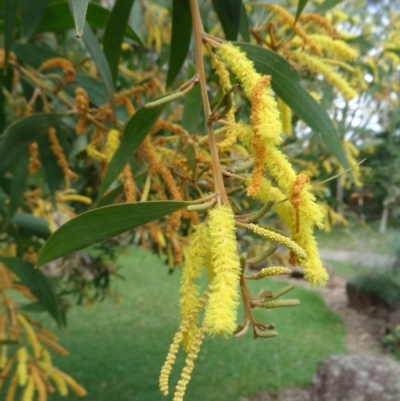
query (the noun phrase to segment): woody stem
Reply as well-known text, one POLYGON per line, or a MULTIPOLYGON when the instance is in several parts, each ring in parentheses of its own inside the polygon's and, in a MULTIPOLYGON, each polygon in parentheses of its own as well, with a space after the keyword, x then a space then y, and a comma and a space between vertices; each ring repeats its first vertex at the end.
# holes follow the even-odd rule
POLYGON ((209 143, 212 160, 212 167, 214 179, 214 186, 218 201, 219 204, 228 204, 228 199, 225 188, 219 159, 217 146, 212 123, 210 120, 211 110, 207 92, 207 86, 202 49, 204 32, 202 24, 197 0, 190 0, 191 13, 193 24, 195 45, 196 65, 197 75, 199 79, 201 90, 204 109, 207 123, 207 127, 209 139, 209 143))

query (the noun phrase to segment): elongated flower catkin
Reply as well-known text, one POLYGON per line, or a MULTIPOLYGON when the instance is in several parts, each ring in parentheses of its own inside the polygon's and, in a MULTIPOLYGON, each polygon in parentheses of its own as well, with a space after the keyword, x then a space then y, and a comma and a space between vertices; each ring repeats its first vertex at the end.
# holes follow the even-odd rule
POLYGON ((254 224, 249 224, 247 227, 252 231, 262 237, 285 246, 286 247, 295 254, 301 259, 306 260, 307 256, 306 252, 294 241, 287 237, 260 227, 254 224))
MULTIPOLYGON (((181 278, 181 286, 180 290, 181 294, 180 302, 181 324, 186 321, 199 302, 199 286, 193 281, 201 275, 204 264, 204 260, 206 253, 206 226, 202 224, 195 227, 191 238, 189 247, 185 255, 185 263, 181 278)), ((189 326, 183 337, 183 346, 187 351, 190 347, 190 344, 197 331, 196 318, 189 326)))
POLYGON ((309 68, 314 72, 322 74, 326 80, 338 89, 338 91, 342 93, 346 100, 350 100, 356 96, 357 96, 357 92, 352 88, 344 78, 340 75, 329 65, 325 63, 321 60, 304 52, 298 53, 292 53, 292 55, 295 59, 309 68))
POLYGON ((211 334, 230 334, 235 330, 236 326, 237 311, 239 294, 238 289, 240 270, 240 265, 235 234, 234 214, 229 206, 221 206, 210 211, 209 216, 209 235, 211 242, 211 248, 212 264, 214 268, 215 276, 210 286, 211 293, 206 308, 204 322, 208 332, 211 334))
POLYGON ((299 219, 293 219, 291 226, 292 236, 293 240, 303 248, 307 254, 308 258, 304 265, 305 278, 310 281, 313 285, 320 284, 324 285, 329 277, 328 274, 322 264, 319 254, 316 241, 313 234, 314 227, 323 228, 323 220, 324 214, 322 209, 316 202, 315 196, 312 193, 312 188, 310 184, 299 175, 301 185, 294 185, 290 197, 292 204, 294 204, 299 219))

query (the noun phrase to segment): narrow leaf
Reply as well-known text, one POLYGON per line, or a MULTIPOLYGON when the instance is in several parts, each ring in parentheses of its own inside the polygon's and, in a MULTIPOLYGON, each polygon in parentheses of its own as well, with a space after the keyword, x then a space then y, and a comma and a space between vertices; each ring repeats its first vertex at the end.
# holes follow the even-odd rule
POLYGON ((46 48, 31 44, 14 43, 12 47, 12 51, 16 54, 18 61, 21 61, 35 68, 39 68, 42 63, 46 60, 50 58, 61 57, 58 53, 46 48))
MULTIPOLYGON (((2 131, 5 127, 7 123, 5 109, 6 104, 6 100, 3 91, 3 87, 1 83, 0 84, 0 131, 2 131)), ((2 72, 0 69, 0 74, 2 74, 2 72)))
POLYGON ((4 66, 4 70, 7 70, 9 53, 11 49, 13 39, 14 25, 15 20, 16 4, 17 4, 16 0, 5 0, 4 5, 4 66))
POLYGON ((75 21, 76 36, 78 37, 82 37, 84 32, 86 15, 88 6, 89 0, 71 0, 72 4, 74 21, 75 21))
POLYGON ((237 40, 241 20, 242 0, 212 0, 212 3, 220 21, 227 40, 233 41, 237 40))
POLYGON ((43 239, 47 239, 51 234, 49 227, 49 223, 45 220, 41 218, 32 215, 28 213, 20 213, 16 213, 11 221, 23 230, 29 231, 31 233, 43 239))
MULTIPOLYGON (((71 14, 67 0, 63 1, 62 0, 57 2, 49 4, 45 15, 36 32, 63 31, 74 28, 74 20, 71 14)), ((86 20, 93 29, 104 29, 105 26, 110 15, 110 11, 98 4, 94 3, 89 3, 86 16, 86 20)), ((129 38, 136 42, 141 46, 144 46, 143 42, 136 32, 129 26, 126 26, 125 35, 129 38)))
POLYGON ((11 183, 9 204, 7 214, 5 218, 4 223, 2 229, 4 230, 11 221, 21 203, 29 175, 29 171, 28 167, 29 163, 29 155, 26 149, 21 158, 20 162, 16 164, 16 166, 13 179, 11 183))
POLYGON ((169 66, 166 83, 166 86, 169 87, 175 79, 182 67, 189 51, 192 29, 192 20, 189 0, 173 0, 172 20, 171 46, 170 51, 169 66))
POLYGON ((63 116, 63 114, 57 113, 38 113, 21 119, 8 126, 1 137, 0 146, 0 178, 9 169, 12 164, 18 161, 20 157, 32 142, 37 140, 46 133, 48 129, 57 123, 63 116))
POLYGON ((242 37, 245 42, 250 42, 250 29, 248 17, 246 9, 243 3, 242 2, 241 10, 240 25, 239 30, 242 37))
POLYGON ((82 37, 86 47, 97 67, 97 68, 106 88, 110 103, 113 109, 115 109, 114 96, 114 85, 111 72, 106 58, 103 51, 100 46, 97 39, 89 25, 86 23, 85 27, 85 31, 82 37))
POLYGON ((196 167, 196 153, 193 144, 189 144, 188 146, 187 144, 185 151, 185 155, 187 159, 189 165, 193 172, 195 171, 196 167))
POLYGON ((272 76, 271 83, 274 92, 305 122, 317 133, 319 134, 327 147, 345 168, 350 168, 339 137, 328 114, 324 108, 314 100, 312 96, 301 86, 298 74, 284 58, 272 51, 253 45, 241 43, 236 43, 236 45, 247 54, 248 58, 253 61, 256 69, 259 73, 272 76))
POLYGON ((325 0, 324 2, 316 6, 316 12, 321 12, 321 13, 325 12, 330 9, 344 1, 342 0, 325 0))
POLYGON ((54 232, 46 243, 40 254, 36 265, 39 267, 51 261, 92 245, 111 238, 146 223, 160 218, 184 207, 188 205, 188 202, 168 201, 153 201, 155 202, 131 203, 107 206, 91 210, 80 215, 69 221, 54 232))
POLYGON ((118 176, 133 154, 139 146, 153 125, 160 116, 165 106, 165 104, 152 108, 147 108, 143 107, 138 110, 129 121, 126 126, 124 131, 120 145, 116 151, 107 169, 104 177, 99 189, 97 200, 99 200, 104 194, 107 189, 118 176))
POLYGON ((29 288, 30 291, 36 296, 38 300, 54 319, 60 327, 64 326, 63 321, 63 314, 62 309, 53 287, 48 279, 40 270, 36 269, 31 263, 19 258, 10 258, 0 257, 0 261, 3 263, 21 280, 22 284, 29 288))
POLYGON ((39 302, 32 302, 34 303, 30 303, 19 308, 21 310, 28 313, 35 313, 46 312, 46 310, 44 306, 39 302))
MULTIPOLYGON (((64 179, 64 174, 59 164, 58 165, 58 160, 51 149, 51 145, 49 139, 47 135, 43 135, 38 141, 39 153, 39 158, 41 162, 43 168, 44 174, 45 179, 51 195, 54 200, 56 192, 59 188, 64 179)), ((56 133, 58 140, 59 138, 59 132, 56 133)), ((60 140, 60 145, 62 143, 60 140)))
POLYGON ((100 200, 97 204, 97 207, 101 207, 110 205, 117 197, 123 193, 124 193, 124 185, 120 185, 108 193, 103 197, 100 200))
MULTIPOLYGON (((199 122, 202 112, 202 103, 201 90, 200 85, 197 85, 189 91, 185 96, 184 102, 184 106, 182 120, 182 127, 189 132, 194 132, 199 122)), ((188 80, 194 76, 196 70, 194 65, 190 64, 188 68, 188 80)))
POLYGON ((124 37, 125 29, 127 25, 132 6, 133 6, 134 0, 116 0, 116 1, 109 17, 105 30, 103 40, 103 49, 110 68, 114 83, 116 82, 118 71, 118 67, 121 50, 121 45, 124 37))
POLYGON ((305 7, 308 2, 308 0, 299 0, 295 18, 295 25, 297 21, 305 7))
POLYGON ((96 106, 99 107, 107 102, 107 92, 105 86, 102 81, 92 77, 81 71, 75 74, 75 82, 71 83, 66 89, 66 91, 72 98, 75 94, 75 90, 79 87, 81 87, 85 89, 91 102, 96 106))
POLYGON ((35 31, 42 19, 46 12, 48 4, 48 0, 34 0, 36 1, 28 0, 20 0, 21 27, 21 36, 23 40, 28 40, 35 31))

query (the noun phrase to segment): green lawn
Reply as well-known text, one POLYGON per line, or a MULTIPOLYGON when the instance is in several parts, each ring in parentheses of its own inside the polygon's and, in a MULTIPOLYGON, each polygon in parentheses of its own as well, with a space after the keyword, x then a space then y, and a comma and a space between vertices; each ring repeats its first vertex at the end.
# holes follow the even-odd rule
MULTIPOLYGON (((163 397, 158 389, 158 376, 174 333, 178 325, 179 271, 168 277, 167 270, 155 256, 141 250, 131 249, 117 262, 124 267, 121 271, 127 281, 114 280, 112 286, 122 294, 123 301, 118 304, 107 301, 89 308, 75 307, 69 315, 68 329, 60 334, 61 343, 72 353, 69 357, 54 357, 55 364, 74 376, 89 392, 86 401, 145 401, 170 400, 173 396, 163 397)), ((326 308, 318 293, 299 288, 288 294, 289 298, 300 298, 301 307, 281 309, 269 312, 259 310, 257 316, 264 322, 274 322, 279 333, 278 338, 253 340, 250 333, 240 339, 206 338, 198 359, 186 395, 186 400, 219 401, 236 400, 241 396, 250 396, 262 390, 276 390, 289 386, 308 385, 320 361, 329 355, 345 351, 344 339, 345 329, 339 317, 326 308)), ((283 286, 283 282, 263 281, 252 286, 253 291, 262 286, 274 289, 283 286)), ((171 391, 178 378, 184 358, 181 353, 172 376, 171 391)), ((49 400, 75 400, 79 397, 70 394, 66 399, 54 394, 49 400)))
POLYGON ((335 229, 327 233, 318 230, 315 232, 319 248, 351 250, 354 251, 364 251, 388 254, 400 253, 399 245, 400 241, 400 235, 399 230, 390 229, 384 234, 379 234, 377 230, 364 223, 362 226, 351 226, 347 228, 335 229))
POLYGON ((334 273, 346 279, 347 280, 357 275, 368 272, 373 271, 378 271, 371 267, 361 265, 345 261, 341 261, 329 260, 328 262, 333 268, 334 273))

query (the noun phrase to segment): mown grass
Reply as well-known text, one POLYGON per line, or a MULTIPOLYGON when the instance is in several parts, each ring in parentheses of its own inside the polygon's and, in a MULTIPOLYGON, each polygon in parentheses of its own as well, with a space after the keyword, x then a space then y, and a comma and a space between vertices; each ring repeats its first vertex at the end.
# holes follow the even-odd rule
POLYGON ((375 229, 364 223, 364 225, 352 226, 343 228, 335 229, 327 233, 320 231, 316 231, 316 236, 319 248, 336 249, 358 251, 364 251, 388 254, 394 255, 398 249, 399 237, 399 231, 394 229, 388 230, 385 234, 381 234, 375 229))
POLYGON ((334 273, 346 279, 347 280, 352 278, 360 274, 367 273, 374 270, 373 268, 350 262, 345 261, 341 261, 329 260, 328 262, 333 268, 334 273))
MULTIPOLYGON (((171 400, 173 396, 163 397, 158 389, 158 376, 173 336, 178 326, 179 270, 169 277, 166 269, 155 256, 141 250, 132 249, 119 259, 126 281, 114 281, 113 285, 123 297, 123 302, 117 304, 107 301, 89 308, 75 307, 69 315, 69 326, 66 331, 59 333, 61 342, 72 354, 68 357, 54 357, 54 363, 62 369, 71 374, 89 391, 86 401, 146 401, 171 400)), ((269 312, 257 311, 256 315, 263 322, 274 322, 279 333, 278 338, 253 340, 250 333, 240 339, 207 338, 204 343, 187 391, 185 400, 219 401, 236 400, 241 396, 250 396, 262 390, 274 391, 287 387, 308 385, 320 361, 329 355, 345 351, 344 339, 345 329, 339 317, 328 309, 318 293, 298 288, 288 294, 290 298, 300 298, 301 307, 281 309, 269 312)), ((177 381, 185 356, 180 353, 171 378, 171 394, 177 381)), ((262 283, 258 282, 251 286, 253 292, 262 286, 275 289, 285 284, 271 281, 262 283)), ((66 399, 52 394, 51 401, 77 400, 71 393, 66 399)))

